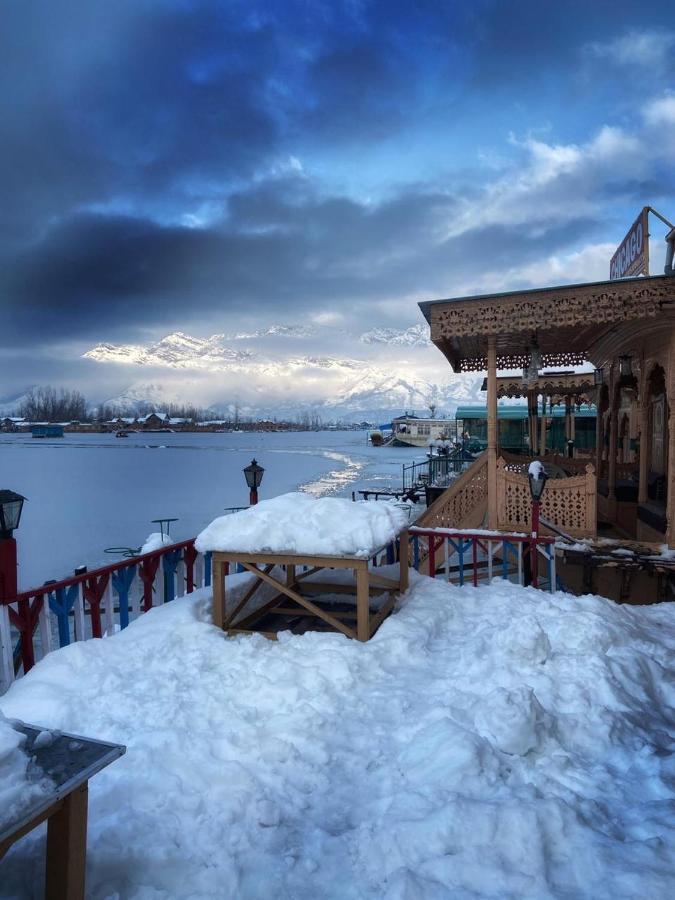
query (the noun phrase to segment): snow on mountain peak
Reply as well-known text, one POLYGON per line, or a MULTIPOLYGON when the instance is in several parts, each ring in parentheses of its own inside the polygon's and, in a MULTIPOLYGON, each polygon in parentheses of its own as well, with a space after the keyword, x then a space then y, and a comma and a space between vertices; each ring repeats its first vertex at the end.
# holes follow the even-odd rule
POLYGON ((359 339, 362 344, 386 344, 394 346, 423 347, 430 345, 429 327, 421 322, 403 330, 391 328, 376 328, 362 334, 359 339))

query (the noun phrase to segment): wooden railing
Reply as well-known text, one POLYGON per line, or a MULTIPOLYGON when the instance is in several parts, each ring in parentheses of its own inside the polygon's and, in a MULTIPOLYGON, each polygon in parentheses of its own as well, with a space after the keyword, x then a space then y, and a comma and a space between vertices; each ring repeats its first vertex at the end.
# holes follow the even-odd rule
POLYGON ((435 529, 414 526, 409 529, 411 545, 410 559, 414 568, 433 578, 440 577, 458 585, 488 583, 496 576, 520 585, 530 584, 556 591, 555 538, 543 535, 533 538, 529 534, 439 528, 435 529))
POLYGON ((487 452, 483 452, 451 485, 419 518, 417 522, 418 526, 428 528, 477 528, 483 521, 487 507, 488 478, 487 471, 487 452))
POLYGON ((154 606, 163 604, 211 583, 211 554, 199 555, 192 539, 162 547, 156 551, 122 560, 113 564, 21 592, 16 597, 0 602, 0 691, 5 690, 17 675, 27 673, 38 659, 49 653, 54 646, 63 647, 74 641, 98 638, 127 627, 131 620, 154 606))
MULTIPOLYGON (((597 482, 593 466, 587 463, 583 475, 548 480, 541 502, 541 516, 573 537, 595 537, 597 530, 597 482)), ((530 531, 532 503, 527 476, 508 470, 506 461, 500 458, 497 465, 497 527, 501 530, 530 531)))

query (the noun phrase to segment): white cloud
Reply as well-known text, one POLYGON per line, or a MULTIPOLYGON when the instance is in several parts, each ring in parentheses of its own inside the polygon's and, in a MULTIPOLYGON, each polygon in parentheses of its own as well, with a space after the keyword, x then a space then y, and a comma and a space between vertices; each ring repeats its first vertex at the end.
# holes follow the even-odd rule
POLYGON ((655 99, 648 103, 643 112, 644 119, 647 125, 654 127, 675 125, 675 94, 666 94, 665 96, 655 99))
POLYGON ((673 49, 675 45, 675 32, 664 30, 646 30, 642 31, 632 30, 608 42, 592 42, 585 45, 583 49, 587 56, 605 61, 609 61, 622 65, 638 65, 653 68, 661 68, 665 66, 671 61, 673 49))

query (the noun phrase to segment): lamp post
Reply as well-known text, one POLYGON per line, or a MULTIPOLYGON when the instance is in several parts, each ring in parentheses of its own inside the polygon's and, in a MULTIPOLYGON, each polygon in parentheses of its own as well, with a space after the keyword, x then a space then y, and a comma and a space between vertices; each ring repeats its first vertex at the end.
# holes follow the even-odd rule
POLYGON ((245 476, 246 482, 250 492, 250 506, 258 504, 258 489, 262 481, 263 475, 265 470, 257 462, 255 458, 251 462, 243 471, 245 476))
POLYGON ((540 503, 548 476, 540 460, 535 460, 530 465, 528 471, 528 479, 532 502, 531 523, 531 561, 532 585, 538 588, 538 570, 537 543, 540 520, 540 503))
POLYGON ((0 493, 0 600, 6 600, 14 598, 17 593, 17 555, 16 542, 12 534, 18 527, 25 498, 16 492, 2 489, 0 493))

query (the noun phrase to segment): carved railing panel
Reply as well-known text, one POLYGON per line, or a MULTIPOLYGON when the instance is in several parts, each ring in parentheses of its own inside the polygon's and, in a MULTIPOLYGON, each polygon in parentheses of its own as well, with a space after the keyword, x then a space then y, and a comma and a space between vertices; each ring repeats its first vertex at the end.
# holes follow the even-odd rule
POLYGON ((421 527, 438 528, 453 528, 476 527, 482 522, 487 504, 488 479, 487 472, 487 452, 483 452, 469 468, 434 502, 418 520, 416 524, 421 527))
MULTIPOLYGON (((597 523, 597 485, 593 466, 588 464, 583 475, 560 479, 549 479, 541 503, 541 515, 562 530, 575 537, 591 537, 596 535, 597 523)), ((497 474, 497 491, 498 529, 528 532, 531 526, 531 513, 532 503, 527 476, 509 471, 504 460, 499 458, 497 474)))

